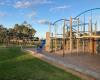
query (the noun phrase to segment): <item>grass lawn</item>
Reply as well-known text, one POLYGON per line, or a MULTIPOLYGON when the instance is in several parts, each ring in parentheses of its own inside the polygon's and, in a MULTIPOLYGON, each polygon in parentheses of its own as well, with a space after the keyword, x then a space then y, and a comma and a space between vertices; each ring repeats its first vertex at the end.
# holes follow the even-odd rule
POLYGON ((21 51, 20 48, 0 48, 0 80, 81 80, 81 79, 75 76, 70 73, 65 72, 65 71, 51 65, 45 62, 33 57, 32 55, 21 51))

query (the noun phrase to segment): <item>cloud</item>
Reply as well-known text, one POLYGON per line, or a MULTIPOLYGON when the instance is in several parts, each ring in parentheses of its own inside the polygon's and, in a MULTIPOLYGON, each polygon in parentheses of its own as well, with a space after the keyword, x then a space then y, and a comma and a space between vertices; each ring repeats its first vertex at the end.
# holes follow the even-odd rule
POLYGON ((4 17, 8 15, 7 14, 2 12, 0 12, 0 17, 4 17))
POLYGON ((0 0, 0 6, 10 6, 16 8, 27 8, 31 7, 36 6, 47 4, 50 4, 54 2, 50 0, 0 0))
POLYGON ((49 4, 54 3, 52 1, 48 0, 32 0, 33 5, 40 4, 49 4))
POLYGON ((31 6, 32 5, 31 2, 27 1, 17 1, 14 6, 16 8, 27 8, 31 6))
POLYGON ((46 24, 47 25, 51 23, 47 20, 43 19, 36 21, 40 24, 46 24))
POLYGON ((57 6, 50 9, 50 11, 58 11, 65 10, 71 8, 71 6, 69 5, 63 5, 61 6, 57 6))
POLYGON ((12 5, 14 1, 12 0, 13 1, 7 0, 0 0, 0 6, 11 6, 12 5))
POLYGON ((17 8, 27 8, 38 5, 43 4, 49 4, 53 2, 49 0, 21 0, 16 2, 15 1, 14 7, 17 8))
POLYGON ((45 0, 44 0, 40 3, 45 4, 49 4, 53 3, 53 1, 45 0))
POLYGON ((26 18, 28 19, 32 19, 38 14, 34 11, 31 12, 25 15, 26 18))

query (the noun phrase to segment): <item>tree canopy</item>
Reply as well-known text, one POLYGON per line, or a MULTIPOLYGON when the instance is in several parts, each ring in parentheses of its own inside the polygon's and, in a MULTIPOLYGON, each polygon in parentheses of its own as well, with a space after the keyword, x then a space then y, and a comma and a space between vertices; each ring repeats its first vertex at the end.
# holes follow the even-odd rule
POLYGON ((34 34, 35 36, 36 31, 31 25, 26 22, 25 22, 21 24, 15 24, 13 28, 9 28, 9 29, 3 27, 5 26, 1 25, 0 26, 0 42, 3 43, 8 42, 6 43, 10 42, 9 43, 13 40, 13 41, 17 41, 21 40, 22 42, 26 41, 30 41, 33 40, 34 34))

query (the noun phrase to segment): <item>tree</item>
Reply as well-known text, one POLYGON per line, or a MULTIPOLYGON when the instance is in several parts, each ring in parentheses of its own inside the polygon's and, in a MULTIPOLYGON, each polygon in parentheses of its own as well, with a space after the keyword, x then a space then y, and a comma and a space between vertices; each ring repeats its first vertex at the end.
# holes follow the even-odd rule
POLYGON ((17 34, 17 38, 24 41, 24 42, 29 40, 33 40, 32 39, 34 36, 36 32, 37 31, 33 28, 32 27, 31 25, 26 22, 22 23, 24 24, 18 25, 20 24, 15 24, 14 29, 16 30, 17 34))
POLYGON ((37 31, 33 28, 32 27, 31 25, 26 22, 22 23, 24 24, 16 24, 15 23, 14 28, 10 28, 8 29, 3 27, 5 26, 1 25, 0 26, 0 42, 4 43, 6 41, 8 43, 9 43, 16 40, 16 42, 19 42, 20 40, 24 43, 26 41, 31 41, 33 38, 36 32, 37 31))
POLYGON ((3 43, 5 41, 7 33, 6 34, 7 29, 3 27, 5 26, 1 25, 0 26, 0 42, 3 43))

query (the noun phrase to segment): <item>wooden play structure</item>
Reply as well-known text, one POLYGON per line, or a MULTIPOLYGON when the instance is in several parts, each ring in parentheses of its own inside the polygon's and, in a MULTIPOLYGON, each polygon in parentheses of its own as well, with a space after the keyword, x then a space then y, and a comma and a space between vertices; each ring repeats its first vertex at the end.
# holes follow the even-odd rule
POLYGON ((97 10, 99 10, 100 8, 96 8, 92 9, 85 11, 78 15, 74 18, 70 17, 70 19, 62 19, 58 20, 53 23, 49 25, 49 32, 46 33, 46 51, 56 52, 61 51, 64 57, 65 54, 72 53, 77 53, 75 54, 83 53, 98 54, 100 53, 100 29, 98 25, 97 24, 97 20, 94 21, 92 17, 93 15, 92 16, 92 11, 97 10), (83 20, 83 22, 80 17, 81 15, 88 13, 86 12, 91 12, 91 17, 85 17, 85 15, 84 15, 83 20), (62 26, 61 24, 62 22, 62 26), (60 24, 60 28, 59 26, 60 24))

